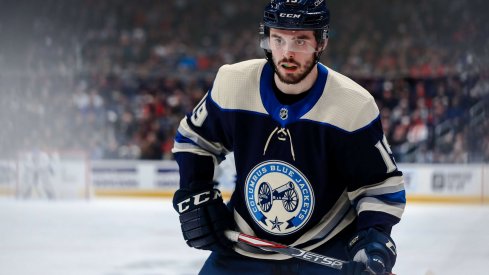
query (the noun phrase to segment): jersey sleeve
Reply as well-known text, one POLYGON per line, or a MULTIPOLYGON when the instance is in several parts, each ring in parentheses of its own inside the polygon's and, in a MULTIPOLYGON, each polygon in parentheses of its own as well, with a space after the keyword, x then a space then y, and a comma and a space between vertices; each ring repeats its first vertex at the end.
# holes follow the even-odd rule
POLYGON ((213 90, 210 90, 193 110, 182 119, 177 130, 172 151, 179 166, 180 174, 180 187, 187 187, 193 182, 208 182, 212 181, 214 172, 214 167, 222 161, 229 152, 230 143, 226 137, 222 121, 221 109, 212 101, 210 94, 213 90))
MULTIPOLYGON (((345 137, 345 141, 343 149, 344 157, 342 163, 344 167, 345 176, 347 183, 348 196, 358 215, 358 231, 370 227, 377 227, 390 233, 391 227, 400 221, 406 202, 405 198, 404 183, 402 173, 398 169, 383 131, 380 116, 378 116, 365 126, 350 133, 345 137)), ((378 109, 372 97, 363 107, 367 111, 364 113, 372 113, 372 109, 378 113, 378 109)), ((357 119, 365 119, 361 117, 357 119)))

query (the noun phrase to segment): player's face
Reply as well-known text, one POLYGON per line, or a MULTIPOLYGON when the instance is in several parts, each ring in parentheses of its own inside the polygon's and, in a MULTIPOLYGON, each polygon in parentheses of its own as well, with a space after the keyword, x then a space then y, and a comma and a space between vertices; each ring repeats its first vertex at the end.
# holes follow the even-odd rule
POLYGON ((288 84, 296 84, 303 80, 311 71, 314 68, 315 64, 314 60, 317 49, 317 43, 313 31, 296 30, 298 31, 274 29, 272 27, 270 30, 269 46, 271 51, 276 73, 281 81, 288 84))

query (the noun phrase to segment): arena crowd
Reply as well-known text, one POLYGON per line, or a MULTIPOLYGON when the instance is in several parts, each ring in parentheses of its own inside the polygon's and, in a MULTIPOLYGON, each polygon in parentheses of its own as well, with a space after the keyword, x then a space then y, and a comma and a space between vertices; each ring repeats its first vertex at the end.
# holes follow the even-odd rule
MULTIPOLYGON (((267 1, 247 0, 219 1, 203 0, 149 1, 84 0, 76 1, 47 0, 42 2, 30 0, 21 2, 7 1, 0 14, 0 35, 5 38, 0 43, 0 146, 3 156, 15 156, 17 151, 38 148, 55 148, 61 150, 84 150, 94 159, 171 159, 174 133, 180 120, 201 98, 212 84, 213 77, 221 65, 265 56, 258 46, 258 25, 262 16, 256 6, 264 6, 267 1)), ((324 64, 356 80, 374 96, 380 108, 384 129, 397 161, 425 163, 489 162, 489 27, 484 18, 489 6, 485 0, 461 1, 431 0, 420 2, 376 0, 366 1, 329 1, 332 13, 329 45, 321 59, 324 64)))

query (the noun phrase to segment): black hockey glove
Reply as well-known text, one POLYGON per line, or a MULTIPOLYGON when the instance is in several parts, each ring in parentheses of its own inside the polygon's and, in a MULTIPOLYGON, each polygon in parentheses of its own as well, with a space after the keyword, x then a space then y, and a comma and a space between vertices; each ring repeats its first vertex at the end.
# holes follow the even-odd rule
POLYGON ((388 274, 391 272, 396 260, 397 255, 395 243, 388 235, 374 228, 368 228, 370 229, 358 232, 350 241, 347 248, 349 254, 353 261, 347 264, 343 268, 343 274, 354 275, 359 275, 372 274, 379 275, 388 274))
POLYGON ((232 247, 233 243, 224 236, 224 231, 232 227, 232 214, 223 201, 220 191, 216 189, 210 189, 194 191, 187 189, 180 189, 175 192, 173 199, 173 206, 180 216, 180 220, 183 236, 189 246, 199 249, 215 251, 226 253, 230 252, 232 247))

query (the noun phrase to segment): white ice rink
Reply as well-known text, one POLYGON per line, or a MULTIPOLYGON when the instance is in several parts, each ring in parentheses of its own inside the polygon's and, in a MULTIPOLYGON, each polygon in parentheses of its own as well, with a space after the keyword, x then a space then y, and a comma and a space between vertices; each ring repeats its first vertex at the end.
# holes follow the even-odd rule
MULTIPOLYGON (((56 202, 36 201, 22 201, 0 197, 0 275, 133 275, 196 274, 208 253, 188 248, 180 236, 178 220, 169 200, 117 199, 96 199, 89 201, 60 201, 56 202)), ((398 246, 399 257, 394 272, 401 275, 432 275, 489 274, 489 206, 409 204, 404 215, 403 221, 395 228, 393 234, 398 246)))

